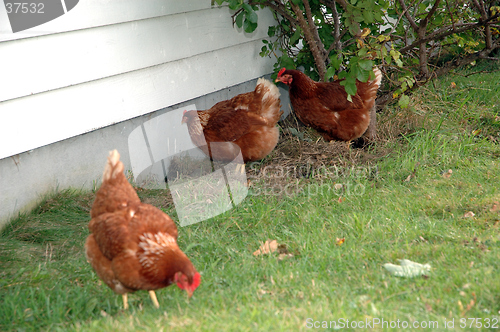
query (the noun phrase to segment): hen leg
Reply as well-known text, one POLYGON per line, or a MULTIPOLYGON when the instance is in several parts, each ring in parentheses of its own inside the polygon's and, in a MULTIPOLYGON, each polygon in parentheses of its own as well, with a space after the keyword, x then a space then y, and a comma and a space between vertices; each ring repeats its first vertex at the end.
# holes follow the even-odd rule
POLYGON ((159 304, 155 293, 154 290, 149 290, 149 294, 153 303, 156 308, 159 308, 159 304))
POLYGON ((125 294, 122 294, 123 303, 124 307, 124 310, 127 310, 128 308, 128 300, 127 293, 123 293, 125 294))

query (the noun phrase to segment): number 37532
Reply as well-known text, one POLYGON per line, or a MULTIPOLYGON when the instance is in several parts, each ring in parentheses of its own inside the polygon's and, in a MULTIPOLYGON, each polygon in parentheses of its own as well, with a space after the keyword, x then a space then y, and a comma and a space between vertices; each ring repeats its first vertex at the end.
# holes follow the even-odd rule
POLYGON ((463 328, 482 328, 480 327, 489 328, 499 328, 499 322, 498 318, 491 318, 493 319, 487 318, 461 318, 460 321, 460 327, 463 328))
POLYGON ((9 14, 14 13, 33 13, 31 14, 38 13, 44 13, 44 3, 7 3, 5 4, 8 15, 9 14))

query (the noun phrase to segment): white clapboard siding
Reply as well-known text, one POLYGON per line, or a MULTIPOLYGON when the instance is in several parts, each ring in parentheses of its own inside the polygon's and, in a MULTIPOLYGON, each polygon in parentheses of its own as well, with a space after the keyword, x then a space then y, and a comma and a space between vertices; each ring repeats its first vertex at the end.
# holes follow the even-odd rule
POLYGON ((100 1, 82 0, 73 10, 62 16, 42 26, 14 34, 6 32, 5 22, 7 18, 4 6, 0 6, 0 100, 0 159, 17 154, 139 116, 256 78, 272 72, 273 59, 258 56, 263 40, 267 35, 267 28, 275 22, 272 14, 265 10, 259 11, 259 28, 251 35, 231 27, 231 11, 226 7, 210 7, 210 0, 154 0, 149 1, 133 0, 100 1), (70 23, 68 17, 75 18, 70 23))
MULTIPOLYGON (((61 88, 157 65, 224 48, 262 38, 267 36, 267 29, 262 28, 249 35, 232 29, 230 13, 228 7, 223 7, 158 17, 144 20, 122 23, 95 28, 0 43, 1 58, 0 65, 1 80, 7 83, 0 90, 0 102, 29 95, 61 88)), ((261 11, 259 19, 262 26, 266 27, 274 21, 271 13, 261 11)))
POLYGON ((80 0, 78 4, 71 10, 64 15, 42 25, 23 31, 13 34, 9 22, 5 7, 1 4, 0 9, 0 41, 13 40, 69 31, 84 29, 126 22, 137 21, 145 19, 169 15, 196 11, 211 8, 211 0, 95 0, 80 0))
POLYGON ((273 62, 268 58, 262 58, 258 55, 262 42, 257 40, 175 61, 87 83, 16 99, 0 103, 0 123, 4 124, 0 133, 0 142, 10 142, 0 145, 0 159, 9 156, 118 122, 138 116, 212 92, 259 77, 273 71, 273 62))

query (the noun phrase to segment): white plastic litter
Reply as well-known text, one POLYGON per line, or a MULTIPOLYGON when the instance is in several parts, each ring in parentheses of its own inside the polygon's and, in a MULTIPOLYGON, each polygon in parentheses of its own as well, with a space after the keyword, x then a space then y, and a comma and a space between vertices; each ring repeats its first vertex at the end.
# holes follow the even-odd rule
POLYGON ((428 264, 422 264, 410 261, 410 260, 404 259, 398 260, 401 265, 396 265, 391 263, 387 263, 382 266, 386 269, 393 275, 399 277, 406 277, 410 278, 418 276, 427 275, 428 272, 430 272, 431 266, 428 264))

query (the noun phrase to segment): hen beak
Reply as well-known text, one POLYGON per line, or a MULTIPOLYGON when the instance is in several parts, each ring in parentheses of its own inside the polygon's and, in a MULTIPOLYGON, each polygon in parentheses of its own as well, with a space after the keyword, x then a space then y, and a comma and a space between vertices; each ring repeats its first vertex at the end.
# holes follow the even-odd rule
POLYGON ((188 298, 191 298, 193 294, 193 292, 189 287, 185 289, 187 290, 186 291, 188 295, 188 298))

